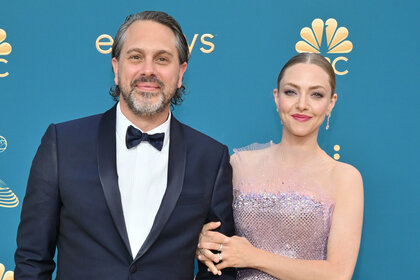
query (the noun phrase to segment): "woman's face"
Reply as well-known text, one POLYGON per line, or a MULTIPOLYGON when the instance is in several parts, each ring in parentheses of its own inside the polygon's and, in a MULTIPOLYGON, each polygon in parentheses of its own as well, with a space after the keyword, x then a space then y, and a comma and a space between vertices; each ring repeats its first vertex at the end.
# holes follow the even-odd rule
POLYGON ((274 89, 273 93, 280 117, 285 128, 294 135, 299 136, 305 136, 318 130, 325 117, 330 114, 335 104, 337 97, 336 93, 332 94, 328 74, 320 67, 314 64, 308 64, 300 63, 289 67, 285 71, 282 79, 279 85, 279 90, 274 89))

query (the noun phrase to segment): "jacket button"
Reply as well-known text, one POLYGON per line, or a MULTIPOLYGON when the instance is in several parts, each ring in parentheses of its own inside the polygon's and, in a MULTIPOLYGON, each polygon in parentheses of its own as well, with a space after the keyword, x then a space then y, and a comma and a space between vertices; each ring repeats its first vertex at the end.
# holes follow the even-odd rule
POLYGON ((134 265, 130 267, 130 273, 135 273, 137 269, 135 265, 134 265))

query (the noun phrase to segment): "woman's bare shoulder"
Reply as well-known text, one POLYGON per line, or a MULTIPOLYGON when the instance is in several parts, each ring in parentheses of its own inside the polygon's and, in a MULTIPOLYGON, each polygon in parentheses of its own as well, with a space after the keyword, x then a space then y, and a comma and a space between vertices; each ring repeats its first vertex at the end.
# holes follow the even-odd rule
POLYGON ((351 165, 343 162, 336 161, 333 168, 332 175, 336 188, 337 194, 347 195, 348 194, 360 195, 363 191, 363 181, 362 176, 358 169, 351 165))

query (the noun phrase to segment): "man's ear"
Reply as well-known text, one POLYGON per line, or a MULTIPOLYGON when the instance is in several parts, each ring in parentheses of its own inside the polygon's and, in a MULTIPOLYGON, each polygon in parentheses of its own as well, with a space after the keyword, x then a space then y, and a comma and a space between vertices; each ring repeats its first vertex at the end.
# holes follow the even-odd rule
POLYGON ((117 86, 118 84, 118 61, 114 56, 112 59, 112 66, 114 74, 114 81, 117 86))
POLYGON ((179 89, 182 85, 182 82, 183 76, 187 69, 187 63, 185 62, 180 65, 179 79, 178 82, 178 87, 179 89))

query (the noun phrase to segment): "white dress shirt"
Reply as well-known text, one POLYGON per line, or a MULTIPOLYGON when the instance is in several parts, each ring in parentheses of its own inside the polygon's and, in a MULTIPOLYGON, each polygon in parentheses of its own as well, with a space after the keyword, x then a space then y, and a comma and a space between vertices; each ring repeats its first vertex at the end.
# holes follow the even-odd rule
POLYGON ((118 181, 120 191, 125 222, 133 258, 135 258, 151 229, 156 215, 159 208, 166 189, 167 183, 169 148, 169 139, 171 113, 169 113, 168 119, 161 125, 146 133, 151 134, 164 132, 165 134, 162 150, 160 152, 148 142, 143 141, 137 146, 127 150, 125 139, 127 128, 131 125, 139 129, 124 116, 118 103, 116 113, 116 154, 118 181))

